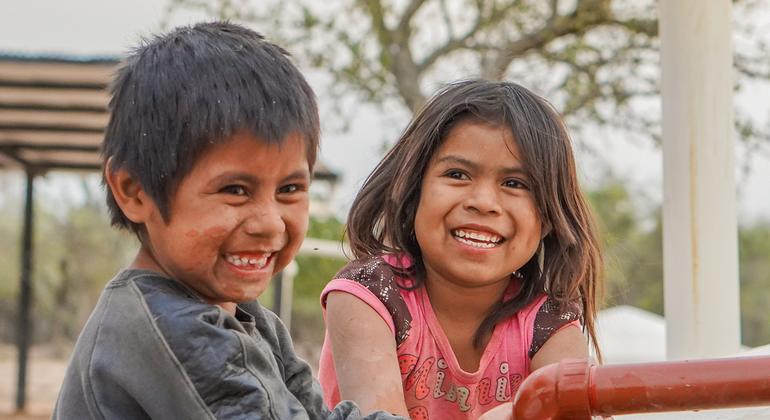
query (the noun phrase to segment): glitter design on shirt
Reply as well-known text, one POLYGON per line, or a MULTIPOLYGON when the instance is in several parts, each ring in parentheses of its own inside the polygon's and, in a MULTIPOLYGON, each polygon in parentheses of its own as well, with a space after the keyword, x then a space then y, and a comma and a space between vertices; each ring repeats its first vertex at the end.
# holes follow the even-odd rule
POLYGON ((351 280, 361 284, 374 294, 384 305, 392 318, 395 328, 396 345, 399 345, 408 337, 412 318, 408 308, 399 291, 398 277, 391 266, 379 256, 373 256, 353 261, 341 269, 334 278, 351 280))
POLYGON ((528 353, 530 360, 534 356, 551 336, 551 335, 562 327, 577 320, 582 320, 582 304, 578 301, 573 301, 565 303, 561 303, 549 296, 538 311, 534 324, 533 339, 528 353))

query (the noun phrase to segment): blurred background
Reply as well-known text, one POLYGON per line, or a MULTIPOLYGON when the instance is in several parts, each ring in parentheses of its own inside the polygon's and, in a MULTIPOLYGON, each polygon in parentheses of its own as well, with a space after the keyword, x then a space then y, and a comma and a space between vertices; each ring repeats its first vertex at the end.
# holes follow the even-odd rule
MULTIPOLYGON (((227 19, 247 25, 289 49, 318 94, 322 117, 322 169, 328 176, 314 184, 309 237, 341 242, 346 212, 359 186, 417 109, 444 82, 472 76, 517 81, 549 99, 566 119, 572 133, 582 185, 597 215, 606 257, 607 285, 599 333, 638 353, 617 361, 662 360, 665 356, 661 211, 662 180, 659 40, 655 1, 619 0, 269 0, 146 0, 120 1, 88 0, 4 0, 0 5, 0 60, 18 59, 119 60, 130 46, 165 29, 202 20, 227 19), (636 330, 637 343, 622 333, 636 330)), ((50 171, 35 178, 34 238, 30 374, 27 411, 30 416, 48 417, 72 346, 105 283, 131 258, 137 247, 134 238, 109 228, 99 174, 85 171, 50 171)), ((742 343, 749 348, 770 343, 770 169, 770 1, 735 0, 733 7, 735 78, 735 145, 742 343)), ((14 412, 16 373, 16 339, 23 216, 26 175, 12 164, 0 166, 0 417, 14 412)), ((324 329, 318 299, 321 289, 346 260, 309 254, 297 257, 297 274, 294 280, 291 331, 299 351, 315 366, 324 329)), ((267 291, 264 304, 273 306, 272 291, 267 291)), ((0 85, 0 101, 7 92, 0 85)))

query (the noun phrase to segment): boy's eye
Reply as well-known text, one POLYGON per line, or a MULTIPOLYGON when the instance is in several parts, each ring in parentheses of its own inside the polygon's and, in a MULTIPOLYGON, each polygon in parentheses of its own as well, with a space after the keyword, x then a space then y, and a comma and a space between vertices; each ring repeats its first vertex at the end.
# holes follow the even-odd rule
POLYGON ((292 193, 304 190, 303 186, 298 184, 288 184, 279 188, 278 191, 280 193, 292 193))
POLYGON ((246 188, 240 185, 228 185, 220 190, 220 192, 234 195, 243 196, 248 195, 246 188))

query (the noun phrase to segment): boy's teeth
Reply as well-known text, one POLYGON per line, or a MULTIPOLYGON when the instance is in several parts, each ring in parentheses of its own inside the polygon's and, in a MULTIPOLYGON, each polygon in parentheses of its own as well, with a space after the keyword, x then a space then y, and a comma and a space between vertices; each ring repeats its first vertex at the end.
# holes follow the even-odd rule
POLYGON ((264 268, 269 258, 270 254, 264 254, 260 257, 241 257, 234 255, 228 254, 225 259, 232 264, 239 267, 250 266, 254 266, 257 268, 264 268))

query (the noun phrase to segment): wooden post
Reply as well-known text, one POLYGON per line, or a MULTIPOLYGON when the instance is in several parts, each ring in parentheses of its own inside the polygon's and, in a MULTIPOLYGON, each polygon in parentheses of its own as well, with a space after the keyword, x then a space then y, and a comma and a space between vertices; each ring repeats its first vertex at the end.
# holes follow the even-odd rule
POLYGON ((19 293, 17 329, 18 363, 16 406, 17 411, 23 411, 26 403, 26 388, 28 355, 31 336, 30 308, 32 297, 31 279, 33 248, 33 218, 34 196, 33 192, 34 175, 31 170, 27 168, 24 218, 22 236, 20 289, 19 293))

